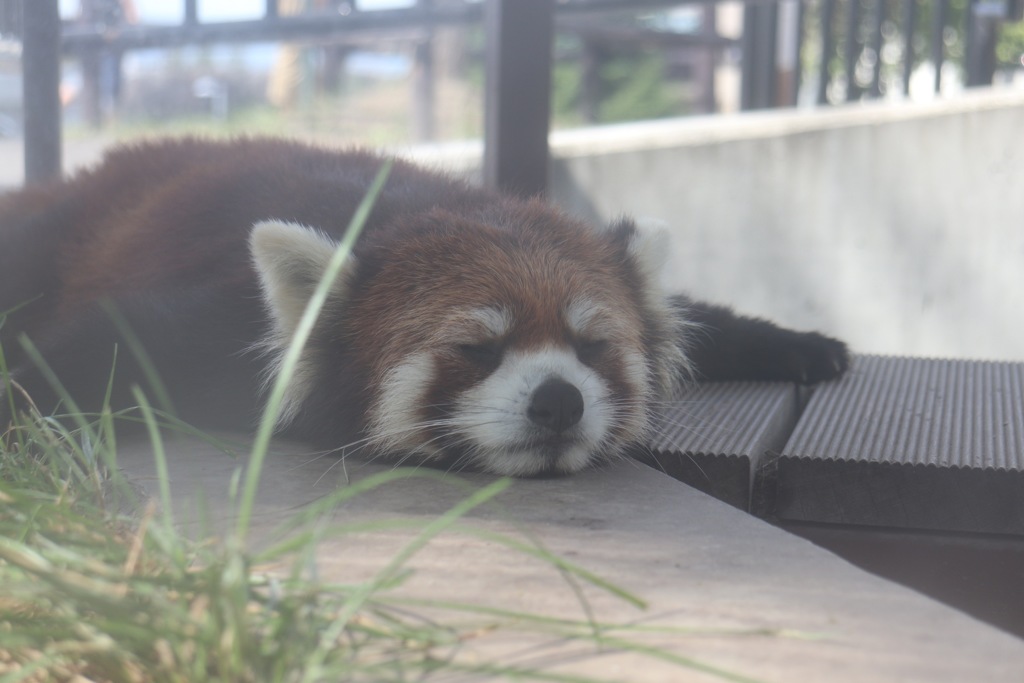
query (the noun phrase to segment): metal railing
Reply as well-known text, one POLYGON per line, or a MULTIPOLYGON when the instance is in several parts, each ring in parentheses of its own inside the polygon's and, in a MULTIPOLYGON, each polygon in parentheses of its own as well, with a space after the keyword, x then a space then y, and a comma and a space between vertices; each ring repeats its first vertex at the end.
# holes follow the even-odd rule
MULTIPOLYGON (((967 86, 992 82, 995 39, 1001 21, 1020 19, 1024 0, 966 0, 966 9, 952 0, 748 0, 743 3, 742 36, 723 36, 715 23, 717 0, 698 0, 689 3, 667 0, 420 0, 408 8, 362 11, 354 1, 322 0, 323 10, 284 15, 277 0, 265 0, 263 16, 249 20, 211 23, 200 22, 198 0, 184 0, 182 23, 170 26, 144 26, 105 14, 84 12, 81 21, 60 23, 57 0, 0 0, 0 33, 22 37, 27 181, 56 176, 60 168, 59 66, 61 58, 80 59, 88 83, 89 68, 96 68, 98 54, 119 54, 136 49, 211 43, 296 40, 329 42, 354 36, 457 24, 483 25, 487 63, 485 93, 485 174, 486 182, 522 193, 543 192, 546 182, 553 34, 565 30, 603 41, 645 41, 653 46, 670 44, 705 53, 705 73, 739 48, 743 110, 795 105, 812 80, 818 105, 880 96, 895 87, 909 93, 912 69, 926 59, 934 65, 934 90, 939 90, 951 34, 958 38, 967 86), (665 9, 686 4, 706 6, 700 30, 690 34, 605 24, 583 21, 586 14, 665 9)), ((711 80, 704 99, 713 107, 714 89, 711 80)), ((107 0, 82 0, 84 10, 107 0)), ((429 84, 422 89, 422 97, 431 102, 429 84)))
POLYGON ((995 50, 999 26, 1005 22, 1024 19, 1024 3, 1020 0, 968 0, 955 6, 951 0, 768 0, 747 2, 744 27, 743 109, 795 105, 803 64, 814 63, 815 101, 820 104, 880 97, 892 86, 909 96, 914 68, 927 60, 934 70, 932 87, 935 92, 941 91, 943 67, 955 45, 965 77, 967 87, 991 84, 996 67, 995 50), (786 35, 782 24, 789 22, 788 33, 797 38, 784 45, 778 36, 786 35))

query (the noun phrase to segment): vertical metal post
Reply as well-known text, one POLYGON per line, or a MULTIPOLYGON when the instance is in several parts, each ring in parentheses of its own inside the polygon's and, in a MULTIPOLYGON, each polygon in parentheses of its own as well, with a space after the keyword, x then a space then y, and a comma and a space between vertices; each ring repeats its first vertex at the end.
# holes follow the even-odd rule
POLYGON ((870 45, 875 57, 872 72, 872 78, 869 93, 872 98, 878 98, 881 94, 881 89, 880 80, 882 59, 881 52, 883 38, 882 33, 884 18, 885 0, 874 0, 874 4, 872 15, 870 45))
POLYGON ((1004 12, 1009 8, 994 7, 989 3, 983 3, 973 0, 968 5, 966 24, 966 69, 967 73, 966 86, 973 87, 991 85, 995 72, 996 61, 995 50, 998 37, 998 22, 1005 16, 1004 12))
POLYGON ((184 26, 196 26, 198 22, 197 0, 185 0, 184 5, 184 26))
POLYGON ((829 66, 835 50, 835 36, 833 30, 835 7, 835 0, 823 0, 821 15, 821 25, 820 29, 822 37, 821 59, 818 84, 817 101, 818 105, 827 104, 828 88, 831 76, 829 66))
POLYGON ((935 68, 934 83, 934 92, 937 94, 941 92, 941 72, 944 59, 944 30, 948 19, 949 5, 949 0, 936 0, 932 30, 931 58, 935 68))
POLYGON ((526 196, 546 193, 548 172, 551 82, 554 13, 554 0, 487 0, 485 15, 486 52, 484 181, 486 185, 526 196))
POLYGON ((962 32, 963 40, 963 52, 964 56, 963 63, 965 74, 965 83, 969 88, 976 77, 976 26, 977 22, 976 11, 976 0, 967 0, 967 6, 964 15, 964 24, 962 32))
POLYGON ((802 42, 802 18, 799 0, 781 0, 777 4, 775 71, 773 76, 776 88, 774 99, 768 106, 795 107, 798 102, 800 79, 799 67, 802 42))
POLYGON ((419 0, 418 6, 424 13, 423 35, 417 40, 414 48, 415 64, 413 75, 413 110, 415 139, 422 142, 431 141, 436 137, 435 98, 436 75, 434 66, 434 29, 428 18, 434 0, 419 0))
POLYGON ((596 41, 584 37, 581 41, 581 51, 580 104, 580 111, 583 121, 587 124, 596 124, 600 118, 600 107, 603 97, 603 84, 601 78, 601 71, 606 59, 606 49, 596 41))
POLYGON ((905 11, 903 21, 904 60, 902 73, 903 79, 903 92, 906 97, 910 95, 911 76, 913 72, 914 62, 914 45, 913 43, 916 25, 916 0, 904 0, 905 4, 905 11))
POLYGON ((856 66, 861 53, 860 34, 860 0, 848 0, 847 7, 846 41, 844 53, 846 76, 846 101, 849 102, 859 98, 860 92, 856 80, 856 66))
POLYGON ((807 10, 806 3, 799 1, 797 3, 797 16, 796 20, 797 40, 794 46, 795 52, 795 63, 793 71, 793 77, 795 86, 795 90, 792 100, 792 106, 796 107, 799 103, 799 97, 800 87, 803 80, 803 61, 802 57, 806 36, 807 10))
POLYGON ((417 41, 415 48, 415 66, 413 75, 414 83, 414 101, 413 106, 415 139, 422 142, 431 141, 436 137, 435 124, 435 82, 436 78, 433 59, 433 30, 426 27, 424 37, 417 41))
POLYGON ((778 5, 747 2, 744 7, 742 47, 743 55, 741 86, 741 109, 746 110, 769 108, 776 105, 778 5))
POLYGON ((265 0, 264 19, 277 19, 279 16, 279 4, 278 0, 265 0))
MULTIPOLYGON (((103 52, 101 48, 90 48, 79 52, 82 84, 79 100, 84 119, 90 128, 98 131, 104 123, 102 73, 103 52)), ((86 26, 95 27, 104 25, 107 19, 104 4, 96 0, 81 0, 79 22, 86 26)))
MULTIPOLYGON (((715 68, 717 52, 715 49, 706 47, 699 52, 696 69, 696 78, 698 91, 699 113, 714 113, 717 108, 717 100, 715 86, 715 68)), ((701 34, 709 40, 714 40, 717 36, 717 6, 709 3, 703 6, 702 11, 701 34)))
POLYGON ((62 169, 61 152, 61 107, 59 97, 60 63, 60 21, 58 0, 22 0, 23 18, 23 38, 22 65, 24 122, 24 170, 26 183, 33 183, 59 177, 62 169))
POLYGON ((81 52, 80 64, 82 83, 81 93, 79 98, 82 114, 87 125, 94 130, 100 130, 104 122, 103 107, 103 95, 101 81, 101 64, 102 54, 99 49, 90 48, 81 52))

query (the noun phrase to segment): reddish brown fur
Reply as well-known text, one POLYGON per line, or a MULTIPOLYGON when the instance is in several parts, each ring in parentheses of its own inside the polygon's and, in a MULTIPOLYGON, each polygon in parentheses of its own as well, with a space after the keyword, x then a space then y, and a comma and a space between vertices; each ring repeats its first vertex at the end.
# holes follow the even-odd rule
POLYGON ((563 216, 553 215, 551 207, 531 203, 527 216, 517 215, 518 224, 487 228, 450 212, 436 211, 432 217, 436 230, 409 229, 410 238, 387 245, 375 255, 374 288, 363 296, 358 296, 348 311, 353 328, 373 340, 389 340, 387 348, 394 356, 382 356, 380 344, 366 348, 363 360, 367 367, 390 367, 401 358, 430 346, 430 335, 438 333, 436 323, 448 310, 495 304, 511 306, 514 319, 521 321, 504 341, 508 348, 527 349, 560 340, 571 346, 573 341, 563 320, 564 306, 581 295, 605 302, 631 320, 626 325, 635 336, 623 342, 642 349, 639 293, 624 285, 632 275, 624 246, 616 250, 608 239, 597 237, 592 230, 563 216), (421 318, 401 317, 414 310, 421 318), (430 283, 430 289, 420 288, 418 283, 430 283))
MULTIPOLYGON (((22 270, 46 274, 33 285, 11 288, 21 299, 0 298, 0 311, 20 304, 28 294, 41 297, 13 317, 1 340, 9 348, 18 330, 45 341, 100 299, 152 295, 159 306, 172 305, 181 287, 205 296, 210 292, 236 292, 239 315, 248 316, 257 287, 246 243, 253 224, 268 217, 313 226, 339 239, 381 162, 375 155, 357 152, 339 153, 279 140, 242 140, 224 143, 187 139, 118 149, 102 165, 63 183, 14 195, 0 211, 8 231, 13 220, 31 216, 33 245, 46 244, 22 270)), ((592 296, 630 318, 626 326, 634 338, 621 340, 641 349, 645 332, 635 274, 626 255, 627 237, 600 235, 542 202, 520 203, 399 162, 393 169, 356 251, 355 296, 341 320, 326 318, 310 345, 324 360, 326 374, 337 373, 335 387, 345 387, 364 408, 370 386, 408 354, 438 345, 430 336, 447 309, 501 303, 521 322, 504 342, 506 348, 528 348, 559 340, 573 344, 562 317, 565 305, 578 295, 592 296), (347 350, 339 357, 338 340, 347 350)), ((472 371, 448 349, 437 348, 440 362, 448 364, 438 392, 471 382, 472 371)), ((602 368, 617 388, 626 386, 611 356, 602 368)), ((239 330, 237 346, 256 342, 251 331, 239 330)), ((365 424, 361 413, 341 422, 365 424)))
MULTIPOLYGON (((686 368, 682 324, 691 315, 707 325, 702 343, 692 347, 699 368, 713 377, 814 380, 832 377, 846 368, 846 347, 831 339, 781 330, 765 322, 736 317, 726 309, 656 296, 631 251, 637 232, 628 220, 598 232, 544 203, 516 201, 398 161, 373 209, 348 272, 349 300, 331 302, 314 331, 306 353, 317 371, 291 426, 302 436, 340 446, 365 434, 369 411, 387 373, 415 354, 429 351, 434 375, 417 417, 443 416, 460 392, 481 382, 489 371, 460 351, 460 346, 485 341, 500 345, 502 354, 556 345, 566 349, 579 376, 600 376, 612 401, 645 414, 652 397, 635 395, 639 389, 664 392, 686 368), (590 340, 572 330, 565 319, 567 307, 582 296, 612 312, 609 349, 590 357, 583 351, 590 340), (506 309, 515 322, 502 340, 476 339, 473 325, 449 319, 454 312, 484 306, 506 309), (647 364, 638 385, 636 366, 627 369, 626 354, 647 364)), ((248 245, 254 224, 269 219, 311 226, 339 240, 383 161, 366 152, 337 152, 281 140, 243 139, 224 143, 184 138, 117 149, 101 165, 70 180, 15 193, 0 200, 0 313, 19 307, 0 329, 0 340, 15 375, 45 411, 57 407, 57 397, 16 340, 26 332, 85 410, 98 409, 109 374, 113 347, 125 343, 100 303, 111 301, 142 341, 186 417, 226 426, 243 426, 258 413, 258 378, 272 361, 251 349, 273 334, 248 245)), ((134 403, 130 386, 147 381, 134 357, 119 354, 113 397, 115 406, 134 403)))
MULTIPOLYGON (((72 180, 9 197, 0 210, 7 224, 13 214, 33 216, 35 231, 51 234, 57 247, 50 256, 55 264, 54 281, 49 283, 58 309, 65 312, 103 295, 174 282, 238 281, 252 278, 249 257, 243 245, 254 222, 271 217, 313 225, 335 234, 343 231, 365 189, 365 179, 374 174, 381 160, 368 153, 350 153, 343 157, 334 152, 280 140, 242 140, 224 143, 187 139, 116 150, 101 166, 72 180), (358 187, 346 187, 345 180, 360 182, 358 187)), ((454 196, 446 178, 428 175, 401 163, 394 171, 395 182, 417 179, 421 203, 431 195, 430 204, 452 198, 456 207, 467 199, 454 196)))

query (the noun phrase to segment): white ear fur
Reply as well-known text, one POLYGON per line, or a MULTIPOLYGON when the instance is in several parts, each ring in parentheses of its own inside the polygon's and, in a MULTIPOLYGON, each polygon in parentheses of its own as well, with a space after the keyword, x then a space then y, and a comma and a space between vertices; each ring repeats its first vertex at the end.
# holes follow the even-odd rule
POLYGON ((660 274, 670 257, 670 234, 668 224, 660 219, 652 218, 639 218, 634 220, 636 228, 636 233, 631 240, 628 248, 630 253, 647 282, 653 286, 658 282, 660 274))
MULTIPOLYGON (((291 337, 313 292, 324 273, 337 247, 335 242, 318 230, 295 223, 276 220, 257 222, 250 235, 249 246, 260 281, 264 298, 275 321, 277 334, 285 340, 291 337)), ((334 288, 344 290, 345 278, 344 270, 334 288)))
POLYGON ((660 219, 644 217, 634 220, 635 231, 628 246, 628 251, 641 275, 646 281, 644 297, 651 312, 665 324, 667 333, 658 345, 658 350, 650 356, 662 360, 652 367, 653 382, 662 396, 673 396, 683 376, 693 376, 692 364, 687 352, 687 341, 700 326, 696 323, 690 322, 664 290, 660 281, 661 272, 671 256, 670 249, 671 235, 669 225, 660 219))

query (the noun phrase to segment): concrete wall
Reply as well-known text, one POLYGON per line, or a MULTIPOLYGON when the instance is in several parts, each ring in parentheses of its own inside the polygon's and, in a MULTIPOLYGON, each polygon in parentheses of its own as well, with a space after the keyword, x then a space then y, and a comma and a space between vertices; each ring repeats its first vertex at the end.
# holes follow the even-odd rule
MULTIPOLYGON (((560 132, 553 135, 552 198, 574 212, 600 221, 623 214, 664 219, 675 237, 666 283, 672 287, 795 327, 818 329, 847 339, 857 351, 911 355, 1024 360, 1024 90, 970 93, 944 103, 863 105, 817 110, 693 118, 560 132)), ((408 157, 477 176, 481 149, 478 142, 403 151, 408 157)), ((0 181, 20 183, 20 145, 0 139, 0 181)), ((64 147, 68 169, 96 160, 105 142, 74 141, 64 147)))
POLYGON ((819 329, 847 339, 858 352, 1024 360, 1024 91, 976 93, 947 103, 856 106, 825 110, 668 121, 568 132, 554 135, 553 198, 571 210, 601 220, 623 214, 660 218, 671 226, 675 245, 665 283, 702 298, 732 304, 744 312, 765 316, 795 327, 819 329))

